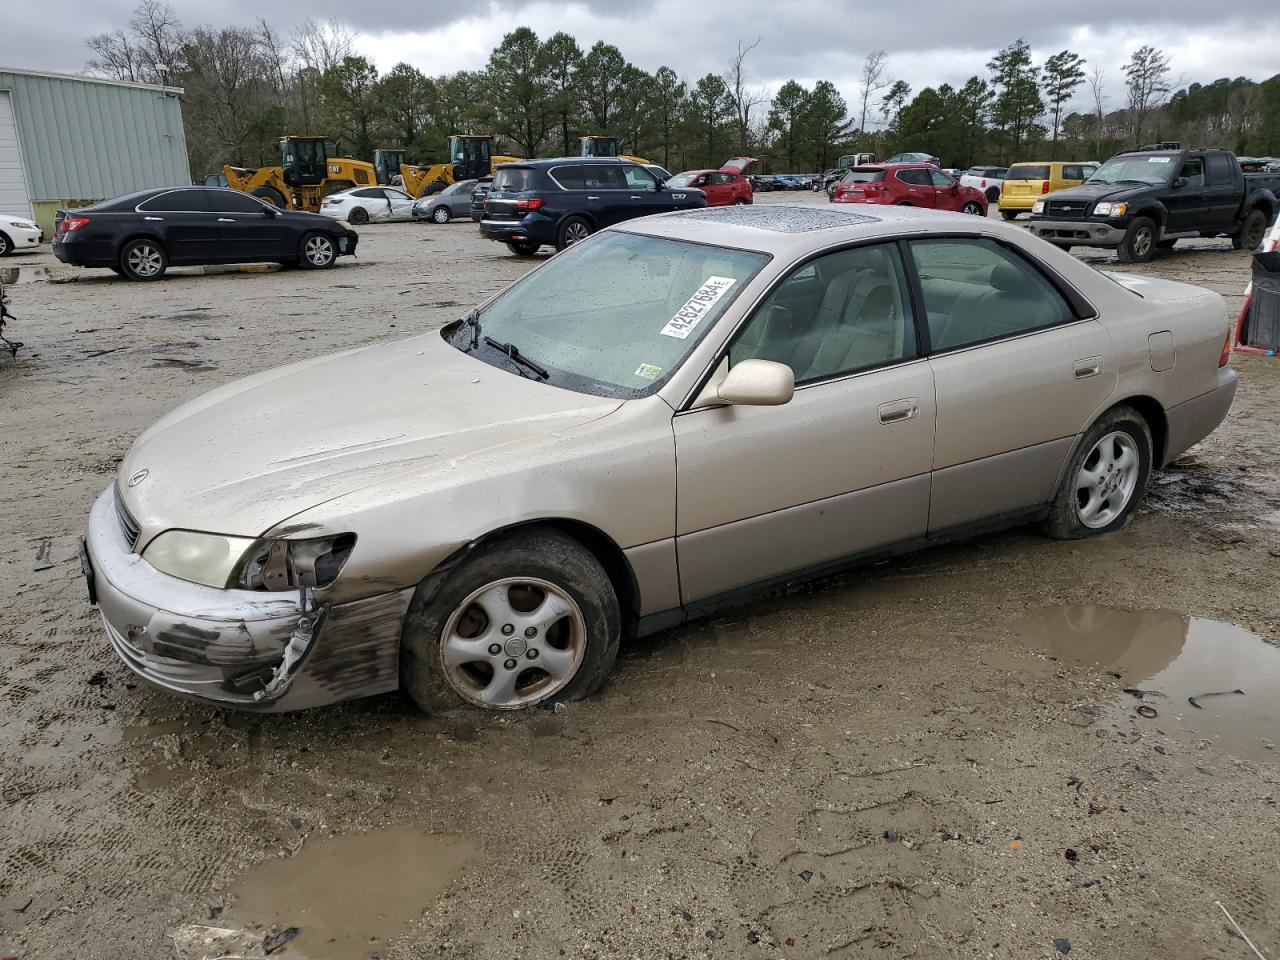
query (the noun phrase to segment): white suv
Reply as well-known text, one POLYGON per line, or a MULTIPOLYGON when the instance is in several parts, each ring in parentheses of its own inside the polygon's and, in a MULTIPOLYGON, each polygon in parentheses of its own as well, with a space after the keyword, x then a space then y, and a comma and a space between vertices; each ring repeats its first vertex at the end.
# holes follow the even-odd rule
POLYGON ((971 187, 983 191, 989 203, 994 203, 998 202, 1001 190, 1001 186, 1007 174, 1008 167, 984 166, 974 166, 965 171, 959 179, 960 185, 971 187))

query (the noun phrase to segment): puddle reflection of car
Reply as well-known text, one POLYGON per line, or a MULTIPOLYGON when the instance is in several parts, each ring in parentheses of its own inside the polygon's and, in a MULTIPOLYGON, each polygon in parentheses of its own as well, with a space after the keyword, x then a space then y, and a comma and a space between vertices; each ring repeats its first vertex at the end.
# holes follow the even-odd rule
POLYGON ((431 221, 438 224, 446 224, 456 217, 467 217, 471 212, 473 190, 479 182, 473 179, 459 181, 447 187, 438 194, 421 198, 414 203, 412 212, 415 219, 431 221))
POLYGON ((331 218, 356 224, 408 220, 415 219, 414 205, 416 200, 407 193, 394 187, 377 186, 351 189, 336 192, 324 197, 319 213, 331 218))
POLYGON ((176 409, 141 435, 92 509, 84 563, 115 650, 133 671, 164 688, 229 706, 290 710, 403 688, 427 711, 469 707, 503 710, 586 696, 603 683, 622 640, 680 624, 750 592, 972 532, 1036 521, 1057 539, 1118 531, 1134 512, 1152 472, 1209 434, 1225 416, 1235 392, 1223 298, 1197 287, 1147 277, 1106 276, 1026 232, 998 222, 900 207, 825 208, 772 206, 707 209, 632 220, 573 245, 444 329, 307 360, 223 386, 176 409))

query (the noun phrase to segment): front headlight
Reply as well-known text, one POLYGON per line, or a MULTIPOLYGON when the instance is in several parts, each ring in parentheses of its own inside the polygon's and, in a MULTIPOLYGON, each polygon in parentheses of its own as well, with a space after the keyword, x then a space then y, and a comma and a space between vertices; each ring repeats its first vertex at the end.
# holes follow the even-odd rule
POLYGON ((143 554, 145 560, 156 569, 177 578, 217 588, 226 588, 242 557, 255 541, 249 538, 232 537, 181 530, 170 530, 161 534, 149 543, 143 554))
POLYGON ((1127 203, 1118 202, 1114 203, 1110 202, 1103 202, 1095 205, 1093 212, 1095 216, 1123 216, 1127 211, 1127 203))
POLYGON ((34 223, 20 220, 16 220, 11 222, 16 229, 33 230, 38 229, 34 223))
POLYGON ((1043 200, 1038 200, 1033 204, 1032 213, 1035 214, 1039 214, 1044 212, 1045 204, 1043 200))

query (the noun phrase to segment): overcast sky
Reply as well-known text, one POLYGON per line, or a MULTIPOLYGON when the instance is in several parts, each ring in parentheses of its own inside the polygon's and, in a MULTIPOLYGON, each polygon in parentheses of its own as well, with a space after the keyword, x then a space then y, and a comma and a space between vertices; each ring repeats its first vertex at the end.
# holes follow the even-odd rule
MULTIPOLYGON (((960 85, 970 75, 986 76, 985 64, 995 50, 1022 35, 1030 40, 1037 62, 1067 46, 1107 73, 1111 109, 1122 105, 1121 68, 1130 51, 1147 42, 1170 54, 1175 78, 1189 82, 1244 75, 1260 81, 1280 70, 1280 5, 1274 0, 1232 0, 1221 8, 1195 0, 1128 0, 1030 3, 1026 0, 919 0, 911 6, 883 1, 856 5, 832 0, 791 0, 787 4, 754 0, 700 4, 681 0, 589 0, 571 3, 519 0, 494 0, 472 3, 351 3, 346 0, 278 0, 273 5, 250 0, 170 0, 185 26, 251 24, 266 9, 271 24, 286 34, 302 18, 341 17, 360 33, 356 47, 384 71, 403 59, 431 75, 481 67, 504 33, 525 24, 544 38, 563 28, 576 36, 584 49, 600 38, 616 45, 631 62, 650 71, 665 63, 687 80, 723 70, 739 39, 765 38, 748 60, 750 78, 757 87, 773 90, 790 77, 807 84, 822 77, 834 81, 853 109, 858 96, 860 64, 868 51, 883 47, 889 54, 889 78, 907 80, 915 91, 944 82, 960 85)), ((0 29, 0 65, 79 73, 88 57, 85 37, 126 25, 136 0, 1 0, 5 8, 0 29)))

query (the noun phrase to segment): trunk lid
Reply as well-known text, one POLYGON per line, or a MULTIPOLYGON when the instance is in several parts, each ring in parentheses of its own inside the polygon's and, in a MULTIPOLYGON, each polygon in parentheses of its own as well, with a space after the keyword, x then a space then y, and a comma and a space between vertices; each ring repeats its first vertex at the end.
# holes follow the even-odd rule
POLYGON ((745 174, 746 170, 753 164, 757 162, 757 158, 751 157, 734 157, 725 163, 720 169, 721 172, 740 175, 745 174))

